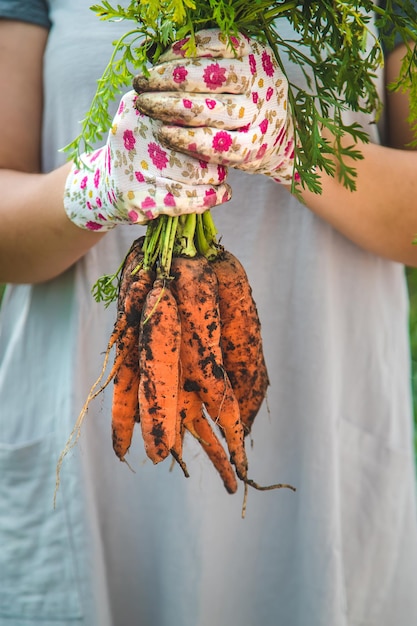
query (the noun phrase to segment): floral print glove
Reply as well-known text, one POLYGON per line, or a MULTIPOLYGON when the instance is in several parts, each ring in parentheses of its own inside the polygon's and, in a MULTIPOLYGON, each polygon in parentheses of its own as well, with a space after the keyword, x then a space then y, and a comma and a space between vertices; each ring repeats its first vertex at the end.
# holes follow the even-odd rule
POLYGON ((89 154, 84 154, 80 156, 81 167, 73 166, 65 184, 64 204, 68 217, 78 226, 85 229, 106 231, 119 224, 144 224, 162 214, 173 216, 185 213, 201 213, 211 207, 227 201, 231 198, 230 187, 225 183, 226 169, 222 164, 212 164, 163 148, 156 137, 163 123, 151 119, 137 110, 134 105, 138 94, 131 90, 122 98, 105 146, 89 154))
POLYGON ((197 51, 194 57, 186 57, 183 47, 187 40, 176 42, 160 58, 161 62, 150 69, 150 77, 136 76, 133 84, 139 95, 136 104, 143 113, 168 123, 159 129, 158 137, 163 145, 212 163, 229 165, 250 173, 261 173, 272 177, 279 182, 290 183, 294 175, 294 134, 292 117, 288 112, 287 96, 288 82, 280 68, 271 49, 241 35, 237 38, 232 38, 232 46, 218 28, 201 31, 196 35, 197 51))

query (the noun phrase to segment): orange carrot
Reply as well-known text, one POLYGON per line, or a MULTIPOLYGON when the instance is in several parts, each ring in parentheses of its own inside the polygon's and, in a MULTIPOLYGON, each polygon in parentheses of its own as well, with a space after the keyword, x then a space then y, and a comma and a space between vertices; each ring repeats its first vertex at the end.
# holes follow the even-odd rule
POLYGON ((235 474, 226 452, 203 413, 200 409, 200 414, 191 420, 186 418, 184 421, 184 426, 200 443, 202 447, 218 472, 228 493, 232 494, 237 491, 237 482, 235 474))
POLYGON ((139 403, 140 421, 146 454, 154 463, 158 463, 168 456, 175 442, 179 377, 179 364, 181 328, 176 301, 170 289, 161 280, 157 280, 148 295, 142 313, 139 338, 139 363, 140 367, 139 386, 139 403))
POLYGON ((114 384, 112 410, 112 429, 113 449, 122 462, 130 446, 135 422, 139 419, 138 395, 139 379, 139 352, 138 347, 140 319, 147 294, 152 287, 154 278, 153 272, 141 269, 138 274, 137 279, 126 288, 123 308, 119 313, 119 333, 116 346, 116 353, 113 367, 114 375, 114 384))
POLYGON ((176 460, 182 468, 185 475, 188 477, 189 475, 182 456, 182 444, 185 429, 197 439, 218 472, 228 493, 235 493, 237 489, 237 483, 235 474, 226 452, 204 415, 203 410, 203 404, 200 397, 196 391, 186 391, 183 385, 184 381, 181 375, 178 396, 177 422, 176 439, 175 444, 171 452, 176 460))
POLYGON ((217 280, 214 271, 205 257, 200 256, 192 258, 178 257, 172 259, 171 271, 173 278, 172 289, 176 298, 181 321, 181 362, 184 372, 184 388, 188 391, 197 391, 210 416, 223 429, 232 462, 235 466, 238 476, 244 481, 247 477, 247 460, 244 445, 244 434, 239 412, 239 407, 223 364, 220 342, 220 321, 218 301, 217 280))
POLYGON ((118 301, 117 305, 118 311, 123 309, 125 300, 129 286, 138 279, 139 274, 139 270, 142 266, 143 262, 143 251, 144 235, 134 241, 125 258, 122 267, 119 280, 118 301))
POLYGON ((188 473, 183 458, 183 448, 184 428, 187 421, 192 422, 193 418, 199 415, 203 409, 203 405, 201 400, 197 393, 192 391, 186 391, 184 388, 183 369, 180 361, 180 379, 178 388, 177 403, 177 411, 176 426, 175 441, 171 451, 174 458, 183 470, 184 474, 188 477, 188 473))
POLYGON ((118 339, 121 333, 125 331, 126 319, 123 314, 125 306, 125 301, 130 285, 138 279, 139 275, 139 271, 143 262, 143 254, 142 249, 144 238, 143 236, 134 241, 123 262, 118 284, 117 315, 113 330, 108 343, 107 352, 111 349, 118 339))
POLYGON ((125 461, 125 455, 130 447, 138 406, 137 393, 138 388, 137 345, 139 323, 144 302, 154 280, 154 274, 152 270, 141 269, 134 282, 129 279, 127 274, 125 280, 129 280, 130 284, 125 288, 125 298, 119 300, 120 308, 116 322, 106 350, 103 367, 99 377, 92 386, 71 433, 58 461, 56 471, 56 484, 54 498, 54 504, 60 481, 60 472, 63 461, 68 452, 77 442, 90 402, 106 388, 110 381, 114 380, 112 411, 112 435, 114 451, 121 461, 125 461), (114 344, 116 344, 116 353, 113 365, 105 382, 100 386, 107 364, 110 352, 114 344))
POLYGON ((224 364, 240 407, 240 414, 247 435, 250 431, 254 420, 264 400, 269 381, 263 350, 261 332, 261 326, 258 314, 247 275, 239 260, 230 252, 223 250, 211 264, 218 278, 219 301, 221 324, 221 342, 224 364))

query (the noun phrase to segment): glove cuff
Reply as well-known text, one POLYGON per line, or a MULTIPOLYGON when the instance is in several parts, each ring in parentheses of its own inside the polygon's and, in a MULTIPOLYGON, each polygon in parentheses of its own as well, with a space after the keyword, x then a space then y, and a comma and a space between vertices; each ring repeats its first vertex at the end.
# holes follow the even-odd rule
POLYGON ((117 199, 110 190, 104 195, 102 190, 108 186, 102 184, 101 178, 106 170, 103 166, 107 151, 106 146, 89 154, 85 153, 79 157, 79 164, 74 163, 67 178, 64 193, 64 208, 70 220, 80 228, 93 231, 107 231, 115 227, 115 222, 108 219, 108 204, 116 204, 117 199))

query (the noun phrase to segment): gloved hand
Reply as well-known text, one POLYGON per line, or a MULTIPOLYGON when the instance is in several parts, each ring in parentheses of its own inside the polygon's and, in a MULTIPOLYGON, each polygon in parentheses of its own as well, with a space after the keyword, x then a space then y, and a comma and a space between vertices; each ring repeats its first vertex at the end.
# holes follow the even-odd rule
POLYGON ((196 34, 197 49, 196 56, 191 58, 186 57, 182 47, 185 41, 177 42, 160 57, 160 63, 151 68, 149 77, 137 76, 133 84, 139 95, 135 106, 151 117, 167 122, 158 130, 158 138, 163 145, 209 162, 232 166, 250 173, 261 173, 272 177, 279 182, 291 182, 294 174, 294 146, 295 142, 292 117, 289 113, 287 100, 288 82, 278 65, 271 49, 241 35, 232 39, 234 51, 219 29, 209 29, 196 34))
POLYGON ((227 201, 231 196, 230 187, 224 183, 227 171, 223 165, 212 165, 162 147, 156 138, 162 123, 151 119, 140 113, 133 105, 137 96, 133 90, 122 98, 105 146, 89 154, 81 155, 81 168, 73 166, 67 179, 64 196, 64 204, 68 217, 78 226, 85 229, 106 231, 118 224, 144 224, 161 214, 176 215, 187 213, 201 213, 211 207, 227 201))

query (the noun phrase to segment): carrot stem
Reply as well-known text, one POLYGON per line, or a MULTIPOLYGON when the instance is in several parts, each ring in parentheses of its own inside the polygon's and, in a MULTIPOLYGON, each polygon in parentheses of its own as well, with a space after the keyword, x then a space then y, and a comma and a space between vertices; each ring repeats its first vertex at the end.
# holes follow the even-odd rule
POLYGON ((159 253, 159 241, 164 222, 159 218, 152 221, 148 224, 143 245, 144 261, 144 269, 149 268, 154 266, 159 253))
POLYGON ((178 225, 178 216, 174 217, 166 217, 164 221, 165 221, 162 239, 161 262, 160 272, 161 274, 161 278, 168 278, 170 274, 170 270, 175 241, 178 225))
POLYGON ((218 232, 216 227, 210 210, 206 210, 202 215, 202 220, 204 228, 205 235, 207 240, 210 244, 214 244, 217 245, 216 236, 218 232))
POLYGON ((211 231, 210 230, 209 240, 207 237, 207 229, 205 228, 205 224, 203 220, 203 215, 199 214, 201 215, 197 215, 196 231, 196 235, 197 247, 200 253, 204 256, 209 260, 212 260, 216 258, 218 253, 217 249, 214 244, 212 237, 211 231))
POLYGON ((194 241, 196 226, 196 214, 190 214, 186 215, 180 216, 179 221, 179 225, 177 231, 175 254, 193 257, 197 255, 197 250, 194 241))

